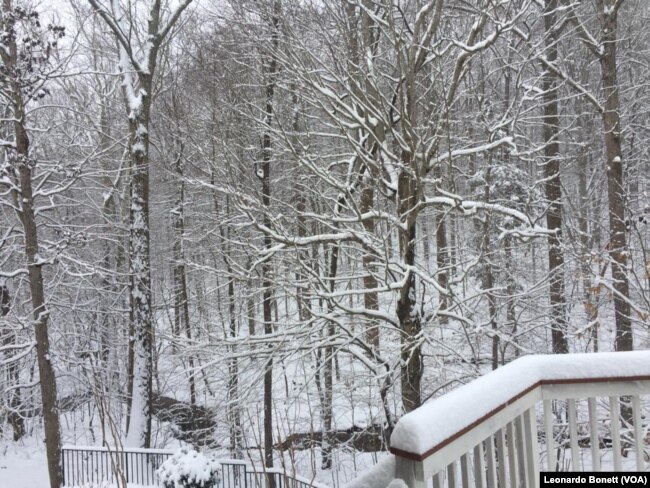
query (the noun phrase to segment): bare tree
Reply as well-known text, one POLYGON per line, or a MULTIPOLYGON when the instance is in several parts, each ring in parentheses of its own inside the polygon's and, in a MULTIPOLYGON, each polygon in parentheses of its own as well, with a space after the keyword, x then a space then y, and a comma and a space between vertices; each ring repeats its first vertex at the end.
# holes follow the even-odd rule
POLYGON ((130 395, 130 418, 127 445, 149 448, 151 440, 153 353, 152 346, 154 334, 152 307, 149 207, 150 198, 149 175, 150 156, 149 151, 149 133, 156 70, 160 48, 192 0, 183 0, 164 23, 162 19, 164 12, 161 0, 152 1, 148 10, 146 34, 141 46, 137 44, 138 38, 135 33, 139 31, 139 20, 134 12, 125 13, 119 1, 113 1, 108 5, 96 0, 88 0, 93 9, 104 21, 115 36, 119 54, 119 64, 129 129, 129 144, 132 168, 130 184, 130 257, 132 322, 134 341, 133 380, 130 395))
POLYGON ((617 49, 618 43, 618 15, 625 0, 598 0, 594 6, 600 30, 600 36, 593 36, 586 21, 575 8, 575 5, 569 5, 569 18, 583 44, 589 49, 600 65, 600 74, 602 102, 584 87, 571 78, 555 63, 545 57, 541 57, 544 65, 556 75, 566 81, 589 102, 602 119, 606 161, 609 226, 609 242, 607 246, 611 265, 612 284, 611 289, 614 301, 616 332, 615 349, 623 351, 633 349, 633 342, 629 278, 626 270, 629 258, 629 250, 626 233, 626 191, 622 142, 622 131, 617 49))
MULTIPOLYGON (((564 260, 562 248, 562 189, 560 177, 559 96, 558 76, 552 70, 546 69, 543 75, 544 102, 543 111, 544 154, 545 158, 544 167, 545 189, 549 207, 546 214, 547 226, 549 231, 548 244, 550 317, 552 340, 552 349, 554 353, 568 353, 567 328, 567 319, 564 278, 564 260)), ((546 57, 551 64, 557 62, 559 37, 557 33, 558 26, 556 11, 559 5, 557 0, 547 0, 543 14, 546 46, 546 57)))
POLYGON ((62 27, 50 25, 48 29, 41 28, 38 13, 28 8, 14 5, 12 0, 3 0, 3 8, 0 14, 0 59, 4 65, 0 68, 0 96, 8 102, 9 121, 13 124, 12 139, 1 143, 5 151, 11 172, 10 194, 13 198, 13 206, 23 231, 25 264, 29 281, 30 297, 38 363, 49 477, 51 488, 59 488, 62 482, 61 439, 57 398, 57 379, 50 351, 50 338, 48 330, 50 313, 46 299, 43 268, 49 262, 41 253, 37 212, 38 187, 34 189, 34 179, 38 172, 38 160, 31 154, 27 120, 27 107, 30 102, 45 97, 47 92, 43 85, 51 74, 50 53, 56 49, 57 41, 65 34, 62 27))
POLYGON ((633 337, 632 333, 629 282, 626 269, 629 257, 629 251, 627 243, 625 219, 625 210, 626 192, 624 178, 624 167, 622 149, 622 131, 620 115, 619 87, 617 68, 617 51, 618 35, 617 26, 618 12, 624 0, 598 0, 597 4, 602 33, 600 46, 597 50, 601 68, 602 90, 604 101, 602 116, 606 156, 610 242, 609 249, 613 282, 616 331, 615 349, 619 351, 628 351, 633 349, 633 337))
MULTIPOLYGON (((263 54, 264 88, 265 95, 264 108, 264 122, 265 128, 262 138, 261 158, 259 170, 262 189, 262 205, 265 209, 264 216, 264 224, 270 226, 271 186, 271 171, 272 149, 271 129, 274 115, 274 97, 278 67, 275 55, 278 47, 281 6, 280 0, 274 0, 272 4, 272 10, 266 13, 271 31, 269 52, 263 54)), ((265 368, 264 381, 264 458, 266 467, 273 467, 273 355, 269 354, 265 368)), ((273 287, 271 263, 267 260, 262 266, 263 308, 264 333, 271 335, 274 330, 272 312, 273 287)), ((270 250, 274 242, 269 235, 264 235, 264 249, 270 250)), ((273 488, 275 483, 274 478, 268 478, 273 488)))

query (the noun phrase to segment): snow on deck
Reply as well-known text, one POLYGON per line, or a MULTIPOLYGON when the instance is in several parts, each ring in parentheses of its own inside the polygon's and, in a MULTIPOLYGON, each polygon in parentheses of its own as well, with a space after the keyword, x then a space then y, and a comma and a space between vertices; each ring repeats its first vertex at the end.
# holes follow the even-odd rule
POLYGON ((592 354, 541 355, 526 356, 475 380, 436 399, 403 416, 396 425, 391 437, 391 447, 418 455, 424 454, 445 440, 526 390, 543 381, 558 380, 583 380, 587 379, 650 376, 650 351, 634 351, 592 354))
POLYGON ((374 466, 361 473, 358 477, 349 483, 344 485, 344 488, 375 488, 386 487, 394 480, 395 470, 395 459, 394 455, 390 455, 383 458, 374 466))

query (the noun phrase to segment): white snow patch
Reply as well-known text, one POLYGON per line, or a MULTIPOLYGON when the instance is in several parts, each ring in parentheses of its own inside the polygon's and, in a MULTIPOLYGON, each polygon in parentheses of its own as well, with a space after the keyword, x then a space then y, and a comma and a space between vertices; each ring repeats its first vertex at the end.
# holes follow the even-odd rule
POLYGON ((49 479, 45 449, 42 438, 32 437, 22 439, 19 443, 8 443, 0 442, 0 487, 23 488, 36 488, 49 486, 49 479))
POLYGON ((380 460, 376 465, 360 474, 358 477, 349 483, 343 486, 343 488, 388 488, 389 484, 393 488, 401 488, 400 485, 394 485, 395 465, 395 455, 390 455, 380 460))
POLYGON ((395 479, 389 484, 387 488, 408 488, 408 485, 401 479, 395 479))

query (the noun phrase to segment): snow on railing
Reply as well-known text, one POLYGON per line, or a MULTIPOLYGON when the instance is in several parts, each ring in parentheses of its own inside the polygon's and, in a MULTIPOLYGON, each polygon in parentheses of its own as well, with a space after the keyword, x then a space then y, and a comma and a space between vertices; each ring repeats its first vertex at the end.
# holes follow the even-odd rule
POLYGON ((373 479, 372 487, 384 488, 393 480, 402 480, 410 488, 423 488, 429 486, 455 488, 537 487, 540 467, 540 438, 543 445, 543 466, 547 471, 566 470, 602 470, 603 460, 617 470, 623 469, 622 446, 631 451, 625 469, 644 470, 644 444, 640 394, 650 394, 650 351, 533 356, 522 358, 430 402, 402 417, 396 425, 391 438, 391 451, 394 456, 353 481, 348 488, 371 486, 363 481, 373 479), (537 414, 538 406, 542 428, 538 428, 537 414))

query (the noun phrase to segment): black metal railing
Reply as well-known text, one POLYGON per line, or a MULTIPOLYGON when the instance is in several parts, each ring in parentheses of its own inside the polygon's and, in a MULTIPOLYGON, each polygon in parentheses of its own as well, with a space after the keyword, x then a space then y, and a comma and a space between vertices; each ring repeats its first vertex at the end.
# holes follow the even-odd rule
POLYGON ((314 482, 313 482, 293 477, 277 470, 267 471, 257 469, 246 473, 247 479, 247 483, 246 488, 310 488, 323 486, 314 482))
MULTIPOLYGON (((128 483, 157 487, 162 485, 157 476, 157 470, 164 461, 173 455, 172 450, 144 449, 123 449, 100 447, 63 446, 62 451, 64 487, 84 486, 84 488, 95 485, 114 484, 121 478, 128 483)), ((314 482, 289 475, 277 469, 264 470, 259 468, 252 468, 243 461, 233 460, 218 460, 221 467, 221 481, 220 488, 327 488, 314 482)))
POLYGON ((156 471, 165 460, 172 456, 173 451, 141 449, 125 450, 102 447, 66 447, 62 448, 64 486, 72 487, 104 483, 116 483, 118 479, 123 478, 126 482, 154 486, 159 486, 156 471))

